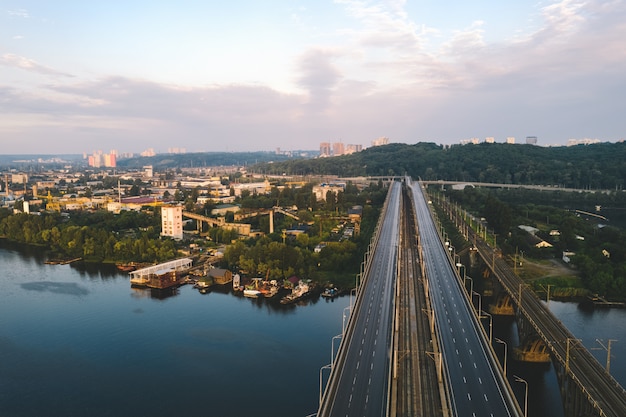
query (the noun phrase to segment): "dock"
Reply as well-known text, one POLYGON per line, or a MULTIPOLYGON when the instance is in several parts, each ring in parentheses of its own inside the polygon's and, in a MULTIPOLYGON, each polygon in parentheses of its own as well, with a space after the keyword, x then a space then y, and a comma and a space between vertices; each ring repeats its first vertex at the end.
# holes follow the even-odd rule
POLYGON ((131 285, 159 289, 169 288, 174 286, 181 285, 184 281, 184 277, 191 267, 193 263, 192 259, 188 258, 179 259, 155 265, 129 272, 130 280, 131 285))
POLYGON ((592 296, 588 296, 588 300, 592 303, 594 307, 603 308, 625 308, 626 304, 623 302, 617 302, 606 300, 605 298, 596 294, 592 296))

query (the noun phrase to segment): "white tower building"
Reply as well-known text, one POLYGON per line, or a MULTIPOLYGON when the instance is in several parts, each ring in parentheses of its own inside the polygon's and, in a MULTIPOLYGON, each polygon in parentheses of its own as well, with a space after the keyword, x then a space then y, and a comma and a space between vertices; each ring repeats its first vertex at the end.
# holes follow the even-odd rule
POLYGON ((161 236, 167 236, 180 241, 183 237, 182 206, 161 206, 162 220, 162 227, 161 236))

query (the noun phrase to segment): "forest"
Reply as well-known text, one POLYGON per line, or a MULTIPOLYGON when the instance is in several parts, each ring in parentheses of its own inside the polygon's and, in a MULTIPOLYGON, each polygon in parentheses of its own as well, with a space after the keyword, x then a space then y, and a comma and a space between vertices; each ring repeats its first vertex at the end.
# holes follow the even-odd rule
POLYGON ((487 143, 447 146, 421 142, 413 145, 395 144, 368 148, 361 152, 344 156, 257 164, 253 169, 259 173, 297 175, 322 174, 344 176, 366 176, 407 175, 425 180, 447 180, 469 182, 485 182, 511 184, 527 184, 550 185, 564 188, 622 190, 626 179, 626 142, 604 143, 566 147, 542 147, 534 145, 487 143))
POLYGON ((64 216, 59 213, 44 212, 39 215, 33 215, 21 213, 14 214, 4 207, 0 212, 0 236, 21 243, 44 246, 51 251, 51 255, 66 258, 79 258, 93 262, 115 261, 120 262, 156 262, 173 259, 177 253, 174 243, 170 240, 159 240, 160 226, 160 217, 131 211, 124 211, 117 215, 106 211, 90 212, 75 211, 69 216, 64 216))
POLYGON ((265 196, 245 193, 235 201, 244 208, 270 208, 277 204, 286 207, 297 206, 300 222, 286 216, 282 218, 276 215, 275 226, 276 233, 269 234, 268 216, 260 216, 252 220, 252 226, 268 234, 260 238, 239 240, 227 247, 224 256, 224 267, 234 270, 240 270, 251 276, 271 277, 275 279, 283 279, 295 275, 321 283, 331 283, 339 287, 348 288, 352 285, 378 219, 380 209, 386 196, 386 188, 379 181, 361 190, 349 182, 343 192, 329 192, 324 201, 317 201, 309 185, 299 188, 288 187, 281 189, 274 187, 269 195, 265 196), (363 207, 360 232, 349 239, 343 239, 338 227, 345 220, 348 209, 357 205, 363 207), (286 238, 281 231, 294 227, 304 227, 306 231, 294 237, 286 238), (318 253, 314 250, 319 245, 320 249, 318 253))

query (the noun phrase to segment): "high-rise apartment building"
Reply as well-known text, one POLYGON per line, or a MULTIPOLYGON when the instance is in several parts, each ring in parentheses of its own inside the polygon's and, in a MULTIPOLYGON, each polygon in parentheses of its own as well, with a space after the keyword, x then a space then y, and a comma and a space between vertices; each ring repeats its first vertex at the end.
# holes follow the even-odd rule
POLYGON ((509 144, 515 144, 515 137, 507 137, 506 139, 506 143, 509 144))
POLYGON ((162 227, 161 236, 173 237, 172 238, 180 241, 183 237, 182 206, 161 206, 162 223, 162 227))
POLYGON ((344 144, 340 142, 335 142, 337 143, 333 143, 332 148, 333 146, 333 155, 336 156, 344 155, 345 151, 344 148, 344 144))
POLYGON ((324 142, 320 143, 320 156, 331 156, 331 144, 328 142, 324 142))
POLYGON ((526 144, 535 145, 537 144, 538 140, 536 136, 527 136, 526 139, 526 144))
POLYGON ((372 141, 371 144, 373 146, 378 146, 387 145, 389 142, 389 138, 387 137, 380 137, 372 141))
POLYGON ((87 157, 89 166, 97 168, 104 167, 116 167, 117 152, 113 149, 110 154, 105 154, 100 150, 95 152, 87 157))

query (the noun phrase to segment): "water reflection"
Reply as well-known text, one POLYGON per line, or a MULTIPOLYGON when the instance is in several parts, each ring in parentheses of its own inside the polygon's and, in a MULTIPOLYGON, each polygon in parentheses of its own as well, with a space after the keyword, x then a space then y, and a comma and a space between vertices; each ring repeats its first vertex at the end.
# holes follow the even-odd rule
POLYGON ((128 279, 128 275, 117 270, 116 266, 112 264, 104 264, 88 262, 75 262, 70 264, 72 269, 78 272, 82 279, 83 278, 87 277, 91 279, 97 279, 99 278, 104 280, 121 278, 128 279))
POLYGON ((36 282, 29 282, 20 284, 20 287, 25 290, 43 292, 49 292, 57 294, 71 295, 78 296, 83 296, 89 294, 89 290, 75 283, 65 282, 55 282, 40 281, 36 282))
POLYGON ((18 253, 22 262, 26 261, 30 263, 35 263, 41 266, 47 257, 47 248, 43 247, 37 247, 14 242, 4 239, 0 238, 0 249, 4 250, 9 252, 18 253))
POLYGON ((506 348, 507 374, 507 379, 516 396, 518 403, 523 406, 526 393, 524 384, 516 382, 515 375, 528 382, 528 417, 562 417, 564 414, 555 370, 552 363, 529 363, 515 360, 513 352, 520 344, 518 333, 518 327, 514 317, 493 315, 493 348, 501 364, 503 364, 506 348), (496 338, 504 342, 506 347, 499 343, 495 342, 496 338))
POLYGON ((174 287, 163 289, 157 289, 140 287, 130 286, 131 290, 131 296, 134 298, 149 298, 162 301, 180 294, 180 290, 179 287, 174 287))

